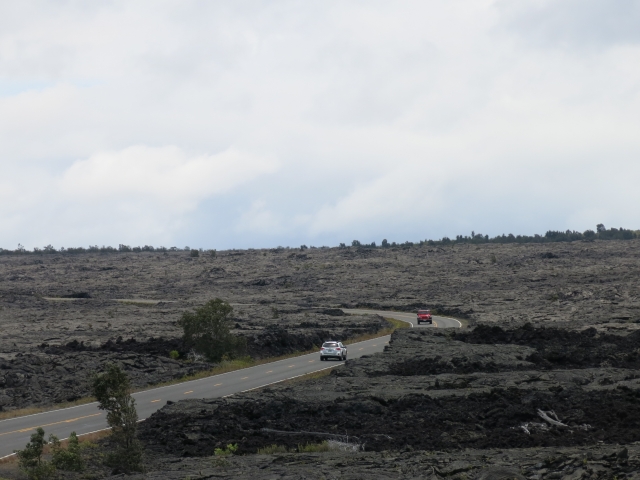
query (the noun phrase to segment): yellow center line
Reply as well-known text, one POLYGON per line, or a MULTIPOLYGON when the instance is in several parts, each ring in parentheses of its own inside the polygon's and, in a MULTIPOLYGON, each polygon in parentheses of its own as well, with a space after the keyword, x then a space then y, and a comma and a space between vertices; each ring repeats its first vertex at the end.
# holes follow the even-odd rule
POLYGON ((219 386, 223 384, 221 383, 217 384, 213 385, 215 386, 219 386))
POLYGON ((162 399, 158 399, 156 400, 152 400, 151 403, 154 403, 162 401, 160 400, 162 399))
POLYGON ((375 347, 378 345, 376 344, 372 345, 375 347))
POLYGON ((437 327, 438 327, 437 322, 433 321, 433 324, 437 327))
POLYGON ((271 373, 274 371, 271 370, 269 371, 265 372, 267 373, 271 373))
POLYGON ((361 350, 363 350, 363 348, 359 348, 359 352, 361 350))
POLYGON ((244 380, 250 378, 248 377, 245 377, 241 378, 241 380, 244 380))
POLYGON ((296 365, 291 365, 287 368, 291 368, 295 366, 296 365))
POLYGON ((7 435, 15 433, 22 433, 27 432, 31 430, 34 430, 40 427, 47 427, 60 424, 67 423, 71 423, 83 419, 102 415, 104 413, 100 412, 95 414, 83 416, 61 421, 42 425, 38 425, 31 427, 3 433, 0 433, 0 437, 1 436, 7 435))
POLYGON ((192 389, 191 391, 184 392, 185 396, 187 394, 193 393, 192 389))
POLYGON ((309 363, 312 363, 316 360, 310 360, 309 363))

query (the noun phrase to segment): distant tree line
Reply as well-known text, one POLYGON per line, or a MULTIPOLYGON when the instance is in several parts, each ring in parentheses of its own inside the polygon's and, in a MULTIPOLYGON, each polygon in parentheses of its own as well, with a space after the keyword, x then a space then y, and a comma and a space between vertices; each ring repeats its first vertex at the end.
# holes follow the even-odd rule
MULTIPOLYGON (((524 235, 503 234, 493 237, 472 231, 470 236, 457 235, 454 240, 447 237, 437 240, 424 240, 416 243, 407 241, 403 243, 389 242, 385 239, 381 241, 381 245, 377 247, 375 242, 368 244, 356 240, 352 241, 351 247, 367 248, 404 248, 416 245, 428 245, 433 246, 459 244, 478 244, 537 243, 569 242, 578 241, 611 240, 629 240, 640 237, 640 231, 621 228, 614 228, 606 229, 603 224, 597 224, 596 231, 588 230, 581 232, 568 230, 564 232, 560 231, 548 231, 543 235, 536 234, 532 236, 524 235)), ((345 244, 341 243, 339 248, 347 248, 345 244)))
MULTIPOLYGON (((389 242, 384 238, 379 246, 376 242, 368 243, 363 243, 357 240, 351 241, 351 247, 364 248, 407 248, 416 245, 424 245, 479 244, 492 243, 496 244, 519 243, 543 243, 606 240, 628 240, 640 238, 640 230, 633 230, 621 228, 614 228, 606 229, 603 224, 597 224, 596 231, 588 230, 581 232, 568 230, 564 231, 548 231, 543 235, 536 234, 532 236, 524 235, 503 234, 493 237, 472 231, 470 236, 457 235, 454 240, 446 236, 439 240, 422 240, 418 242, 407 241, 403 243, 389 242)), ((51 254, 116 253, 167 252, 189 252, 191 257, 197 257, 202 253, 215 257, 216 250, 191 249, 187 246, 183 248, 173 247, 154 247, 149 245, 133 247, 121 244, 116 248, 109 246, 96 246, 57 249, 50 245, 41 248, 35 247, 32 252, 19 244, 17 249, 11 250, 0 248, 0 255, 29 254, 51 254)), ((279 246, 271 251, 280 252, 290 248, 279 246)), ((301 245, 300 250, 317 249, 313 246, 301 245)), ((345 243, 340 243, 338 248, 349 248, 345 243)), ((326 249, 330 247, 323 246, 318 248, 326 249)))

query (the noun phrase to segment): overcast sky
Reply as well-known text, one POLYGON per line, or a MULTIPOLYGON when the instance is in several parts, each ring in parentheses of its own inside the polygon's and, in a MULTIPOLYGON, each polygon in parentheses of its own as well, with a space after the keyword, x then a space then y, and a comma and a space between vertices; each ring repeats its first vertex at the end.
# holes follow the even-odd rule
POLYGON ((333 245, 355 239, 365 242, 416 240, 461 234, 543 233, 548 230, 595 229, 595 224, 640 229, 640 0, 610 0, 274 1, 20 1, 0 5, 0 248, 121 244, 214 248, 333 245))

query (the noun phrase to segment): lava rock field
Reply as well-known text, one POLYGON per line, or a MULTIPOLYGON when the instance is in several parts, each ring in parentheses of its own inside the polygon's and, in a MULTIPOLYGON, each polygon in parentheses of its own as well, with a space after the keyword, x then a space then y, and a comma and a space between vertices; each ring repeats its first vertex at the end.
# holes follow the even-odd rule
POLYGON ((177 320, 183 312, 218 296, 234 304, 234 332, 246 336, 251 354, 259 358, 308 348, 327 335, 343 338, 379 331, 386 323, 378 316, 343 316, 338 308, 366 307, 412 311, 422 307, 464 320, 463 329, 397 329, 384 352, 349 361, 325 377, 273 386, 220 399, 187 400, 166 405, 140 425, 140 438, 146 446, 150 470, 138 478, 335 478, 422 478, 529 478, 533 479, 640 478, 640 240, 536 244, 421 246, 381 249, 351 248, 281 249, 218 252, 217 257, 188 257, 189 252, 63 255, 0 256, 0 382, 0 402, 9 407, 60 401, 82 395, 76 363, 97 365, 115 355, 128 357, 134 382, 146 384, 183 374, 184 364, 167 359, 169 349, 181 349, 177 320), (290 448, 327 439, 358 446, 359 452, 296 453, 257 455, 258 449, 275 444, 290 448), (30 396, 7 395, 17 389, 45 384, 55 378, 68 379, 49 393, 30 396), (212 457, 214 449, 237 442, 239 455, 223 460, 212 457))

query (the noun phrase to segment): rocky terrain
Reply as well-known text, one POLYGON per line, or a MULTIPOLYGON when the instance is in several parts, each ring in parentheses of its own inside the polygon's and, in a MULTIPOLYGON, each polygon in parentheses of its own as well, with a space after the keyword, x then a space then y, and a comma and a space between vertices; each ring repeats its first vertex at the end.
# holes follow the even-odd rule
MULTIPOLYGON (((604 333, 591 328, 573 330, 525 326, 514 329, 480 326, 469 329, 397 329, 384 352, 353 360, 321 378, 273 386, 220 399, 195 399, 169 403, 141 424, 139 436, 146 447, 148 472, 126 478, 167 480, 191 478, 343 478, 562 479, 587 479, 640 478, 640 371, 638 367, 639 333, 604 333), (331 450, 321 453, 296 452, 302 446, 327 441, 331 450), (214 449, 237 443, 236 455, 226 457, 214 456, 214 449), (263 454, 260 449, 277 444, 285 453, 263 454)), ((97 469, 96 478, 111 478, 108 471, 97 469)))
MULTIPOLYGON (((223 399, 195 400, 168 405, 148 419, 142 428, 142 436, 154 450, 190 456, 211 454, 211 447, 237 442, 242 453, 255 453, 257 449, 275 443, 289 446, 316 441, 324 435, 349 435, 368 450, 379 451, 408 446, 420 450, 453 450, 465 448, 496 448, 588 445, 598 442, 625 444, 640 441, 640 371, 638 367, 638 334, 622 337, 586 332, 531 346, 508 342, 487 345, 485 335, 457 334, 455 330, 409 329, 395 332, 386 352, 346 362, 345 368, 334 370, 330 376, 298 385, 275 387, 223 399), (544 421, 538 410, 555 412, 565 426, 557 427, 544 421), (582 358, 574 353, 571 364, 555 353, 562 348, 566 352, 587 350, 582 358), (591 355, 590 345, 594 340, 602 345, 601 351, 591 355), (291 432, 320 432, 316 436, 291 432)), ((535 330, 529 332, 531 337, 543 337, 550 332, 535 330)), ((510 332, 517 338, 523 331, 510 332)))
MULTIPOLYGON (((114 341, 110 339, 99 345, 74 340, 63 345, 51 345, 44 343, 23 353, 10 353, 0 357, 0 411, 35 406, 48 406, 56 403, 73 401, 90 395, 89 379, 108 362, 118 362, 128 374, 134 388, 141 388, 184 377, 214 367, 203 359, 183 361, 189 357, 189 348, 177 337, 167 339, 153 338, 140 342, 133 338, 126 340, 119 337, 114 341), (171 359, 168 354, 173 350, 179 351, 182 358, 178 360, 171 359)), ((278 318, 257 329, 251 327, 256 324, 260 325, 260 317, 236 324, 236 333, 247 336, 247 353, 254 358, 261 358, 308 350, 330 338, 352 338, 362 334, 374 333, 388 326, 383 318, 376 316, 349 316, 348 323, 341 309, 338 313, 329 309, 298 314, 291 312, 278 313, 278 318)))
MULTIPOLYGON (((146 341, 152 331, 154 337, 175 338, 180 334, 176 322, 182 312, 217 296, 234 304, 239 325, 256 331, 273 324, 287 325, 289 312, 303 317, 291 319, 293 323, 303 323, 305 308, 369 306, 386 309, 412 310, 425 306, 476 322, 518 326, 527 322, 636 328, 640 317, 640 239, 635 240, 534 244, 423 246, 381 249, 355 248, 278 249, 217 252, 217 256, 190 257, 188 252, 152 253, 0 255, 0 353, 21 352, 43 343, 63 345, 73 340, 98 345, 118 336, 146 341)), ((322 324, 326 319, 309 320, 322 324)))
POLYGON ((169 350, 180 349, 178 320, 183 312, 218 296, 234 304, 235 333, 247 336, 250 355, 260 358, 309 349, 328 337, 347 338, 378 330, 386 325, 377 317, 343 317, 337 307, 370 307, 411 311, 425 306, 470 322, 514 327, 528 322, 574 328, 592 326, 598 331, 633 330, 640 327, 639 240, 535 244, 420 246, 375 249, 358 247, 229 251, 192 258, 188 252, 169 252, 0 255, 0 406, 5 409, 52 402, 84 395, 75 364, 79 350, 95 349, 94 358, 107 360, 114 344, 119 343, 119 351, 133 355, 131 371, 137 386, 168 380, 204 366, 180 367, 168 359, 169 350), (70 387, 38 392, 38 385, 45 385, 44 374, 54 384, 70 387), (35 394, 24 394, 27 388, 35 388, 35 394))
POLYGON ((160 356, 131 353, 117 354, 105 351, 84 351, 61 354, 18 354, 10 360, 0 360, 0 407, 5 410, 35 406, 46 406, 64 402, 69 402, 90 396, 90 379, 93 374, 101 370, 105 363, 116 362, 122 365, 129 376, 134 387, 139 388, 195 374, 199 371, 211 369, 211 365, 205 362, 194 362, 186 363, 171 359, 166 356, 160 356))
POLYGON ((421 246, 406 248, 279 249, 219 252, 217 256, 189 257, 188 252, 20 256, 0 256, 0 378, 4 378, 0 399, 8 407, 60 401, 80 395, 84 365, 96 365, 116 354, 128 360, 127 369, 138 386, 185 374, 184 369, 206 368, 168 359, 168 350, 181 348, 177 322, 182 312, 217 296, 234 304, 235 333, 247 336, 250 353, 258 358, 312 347, 323 335, 353 336, 382 329, 385 321, 375 316, 342 316, 338 307, 370 307, 411 311, 423 306, 467 321, 465 330, 398 330, 384 353, 351 361, 325 378, 272 387, 223 399, 191 400, 168 405, 140 426, 152 471, 139 478, 363 478, 560 478, 633 478, 639 468, 640 406, 640 240, 536 244, 421 246), (287 448, 330 440, 339 449, 324 453, 255 454, 259 449, 272 444, 287 448), (237 442, 239 455, 227 458, 212 457, 213 449, 237 442), (339 451, 345 444, 358 452, 339 451))
POLYGON ((407 479, 506 480, 543 479, 640 479, 640 445, 635 444, 625 447, 606 445, 583 448, 489 449, 478 450, 469 449, 453 453, 433 451, 394 451, 349 453, 338 451, 323 453, 292 453, 284 454, 235 456, 223 459, 208 457, 167 458, 154 455, 149 458, 156 467, 144 474, 127 476, 111 476, 106 478, 126 478, 132 480, 172 480, 228 478, 254 480, 289 479, 391 479, 400 478, 407 479))
POLYGON ((285 478, 314 478, 313 472, 348 468, 347 478, 359 478, 364 475, 387 479, 401 473, 411 478, 634 478, 640 470, 640 384, 638 333, 599 333, 592 329, 570 331, 529 326, 505 331, 498 327, 477 327, 468 331, 426 329, 397 330, 384 353, 348 361, 344 368, 332 371, 330 376, 291 385, 276 386, 223 399, 191 400, 168 404, 142 424, 140 435, 152 457, 164 457, 163 471, 155 471, 145 478, 171 479, 206 469, 208 478, 242 475, 269 479, 281 473, 285 478), (298 445, 318 443, 327 440, 358 451, 310 455, 305 454, 255 455, 260 448, 276 444, 295 450, 298 445), (231 443, 238 444, 238 455, 224 468, 216 465, 213 450, 231 443))

